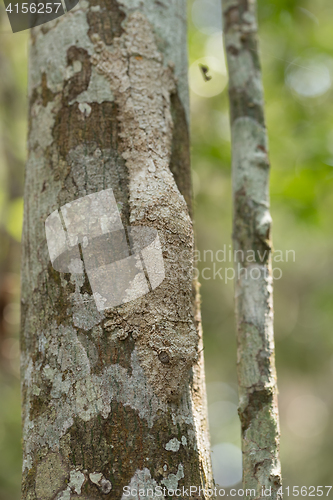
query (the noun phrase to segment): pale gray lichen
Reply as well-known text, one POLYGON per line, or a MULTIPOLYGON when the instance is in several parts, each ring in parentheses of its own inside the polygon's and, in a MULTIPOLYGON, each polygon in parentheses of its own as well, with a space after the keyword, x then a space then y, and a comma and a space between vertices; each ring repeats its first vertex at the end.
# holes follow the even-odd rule
POLYGON ((185 436, 182 436, 180 441, 176 438, 172 438, 165 446, 165 448, 167 451, 171 451, 176 452, 179 450, 181 444, 184 446, 188 445, 187 444, 187 440, 185 436))
POLYGON ((35 489, 38 500, 49 500, 53 499, 55 495, 63 486, 65 480, 68 475, 68 470, 60 455, 56 453, 50 453, 38 464, 35 483, 35 489))
POLYGON ((49 146, 53 141, 52 129, 54 124, 55 110, 59 109, 60 105, 60 101, 59 96, 52 101, 48 103, 45 107, 38 103, 33 103, 31 110, 31 114, 33 118, 31 130, 29 136, 29 143, 34 149, 37 145, 44 150, 49 146))
POLYGON ((173 451, 176 452, 179 450, 181 442, 176 438, 172 438, 165 446, 165 449, 169 451, 173 451))
POLYGON ((78 106, 79 109, 84 116, 87 117, 91 114, 91 110, 92 110, 91 106, 86 102, 80 102, 78 106))
MULTIPOLYGON (((137 469, 129 484, 126 488, 121 498, 121 500, 129 499, 138 500, 144 496, 148 498, 160 498, 162 490, 164 485, 167 489, 175 491, 178 487, 178 483, 184 476, 184 468, 182 464, 178 464, 177 474, 170 473, 167 477, 160 481, 160 485, 155 479, 152 479, 150 471, 147 467, 142 470, 137 469)), ((163 466, 164 471, 166 471, 168 466, 163 466)))
POLYGON ((70 479, 68 485, 66 489, 60 492, 56 498, 56 500, 70 500, 72 497, 73 492, 74 494, 81 495, 82 486, 83 486, 86 481, 86 477, 85 476, 81 471, 77 470, 71 470, 70 473, 70 479))
POLYGON ((60 22, 57 23, 57 39, 59 43, 55 44, 52 31, 48 31, 45 35, 42 29, 38 28, 34 30, 35 40, 32 48, 33 52, 33 57, 37 59, 40 64, 31 66, 29 72, 29 93, 35 87, 39 87, 42 73, 47 74, 47 86, 53 93, 62 92, 64 83, 68 75, 67 50, 72 46, 76 46, 76 40, 80 40, 80 48, 86 49, 89 54, 93 54, 93 45, 88 35, 89 26, 87 22, 86 13, 82 10, 82 0, 80 3, 80 9, 61 18, 60 22))
MULTIPOLYGON (((47 446, 53 449, 57 449, 61 439, 73 423, 75 416, 87 421, 99 414, 104 418, 108 417, 111 409, 110 405, 113 398, 124 404, 129 406, 138 411, 141 418, 145 419, 151 428, 159 410, 165 412, 168 406, 155 395, 153 389, 149 384, 138 360, 137 350, 132 351, 131 360, 132 373, 130 377, 125 368, 119 365, 111 365, 105 368, 101 375, 92 375, 90 369, 90 363, 85 350, 78 338, 75 330, 54 325, 49 334, 49 353, 55 357, 56 363, 53 368, 46 364, 42 371, 42 376, 52 384, 51 389, 49 407, 53 409, 53 417, 40 415, 31 421, 27 411, 24 418, 25 449, 23 469, 31 467, 31 455, 36 448, 47 446), (61 394, 66 394, 66 401, 61 398, 61 394), (73 366, 73 358, 77 362, 73 366)), ((32 363, 31 359, 27 359, 23 365, 27 366, 26 375, 26 388, 34 386, 34 379, 41 376, 32 363)), ((182 412, 190 413, 190 407, 182 408, 182 412)))
POLYGON ((69 488, 71 488, 75 493, 80 494, 81 494, 81 490, 84 483, 86 479, 85 476, 81 471, 77 470, 72 470, 70 473, 70 477, 69 488))
MULTIPOLYGON (((141 418, 145 419, 151 428, 160 411, 166 412, 168 407, 166 403, 155 395, 139 362, 136 348, 131 355, 131 364, 132 372, 130 376, 126 369, 117 364, 106 367, 100 375, 91 374, 89 360, 83 346, 77 337, 75 330, 54 325, 49 334, 49 352, 54 355, 57 362, 53 367, 46 365, 42 371, 42 376, 52 384, 50 395, 49 407, 53 409, 52 413, 38 416, 32 422, 27 411, 24 421, 25 447, 23 470, 31 467, 31 455, 38 448, 48 447, 57 451, 61 438, 73 424, 75 416, 87 421, 99 414, 105 419, 109 416, 111 409, 110 402, 114 399, 138 411, 141 418), (61 398, 61 394, 66 394, 66 401, 61 398), (72 359, 77 360, 74 366, 72 359)), ((175 421, 186 421, 193 424, 191 416, 191 402, 184 398, 182 404, 174 409, 175 421)), ((39 370, 34 369, 31 359, 26 358, 25 365, 31 368, 26 370, 27 377, 26 382, 27 388, 33 386, 35 377, 40 377, 39 370)))
POLYGON ((140 490, 144 492, 144 495, 147 495, 147 489, 154 491, 152 496, 150 491, 148 498, 153 498, 157 497, 155 490, 158 484, 151 476, 150 470, 147 467, 142 470, 137 469, 129 484, 123 494, 120 500, 127 500, 125 499, 135 500, 139 500, 142 495, 139 496, 140 490))
POLYGON ((102 473, 98 473, 94 472, 89 474, 89 478, 91 482, 98 486, 101 491, 103 494, 107 494, 111 491, 112 487, 112 483, 104 477, 102 473))
POLYGON ((70 500, 71 498, 71 493, 70 489, 66 489, 60 493, 59 494, 56 498, 56 500, 70 500))
POLYGON ((102 479, 103 475, 102 473, 90 473, 89 475, 89 479, 95 484, 99 484, 100 480, 102 479))
POLYGON ((175 491, 178 487, 178 483, 183 477, 184 479, 184 468, 182 464, 178 464, 178 469, 176 474, 169 474, 167 478, 161 480, 161 483, 165 485, 167 489, 169 489, 175 491))

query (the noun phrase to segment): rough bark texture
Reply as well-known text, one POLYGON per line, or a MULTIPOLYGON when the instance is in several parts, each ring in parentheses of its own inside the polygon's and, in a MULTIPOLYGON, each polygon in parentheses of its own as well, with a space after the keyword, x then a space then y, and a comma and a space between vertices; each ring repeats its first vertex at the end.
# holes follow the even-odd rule
POLYGON ((232 141, 233 201, 234 206, 233 229, 233 238, 236 261, 236 282, 235 289, 238 342, 238 374, 240 401, 239 412, 242 427, 243 475, 244 489, 256 489, 256 498, 264 497, 262 488, 272 488, 269 498, 276 499, 281 485, 281 472, 279 456, 279 425, 277 403, 277 387, 274 352, 271 257, 271 218, 269 210, 269 166, 267 136, 264 119, 264 109, 263 92, 257 42, 256 0, 224 0, 223 5, 224 35, 229 71, 229 89, 232 141))
MULTIPOLYGON (((186 1, 92 0, 81 0, 78 6, 65 16, 32 30, 29 78, 29 154, 26 171, 22 279, 22 378, 24 450, 22 496, 23 500, 122 499, 124 486, 173 488, 194 485, 208 488, 212 486, 201 341, 201 323, 196 286, 192 284, 193 246, 189 160, 186 34, 186 1), (151 226, 158 230, 162 245, 166 278, 160 286, 140 299, 103 312, 97 310, 87 277, 81 274, 61 274, 52 268, 46 243, 44 223, 49 214, 68 202, 111 187, 116 197, 124 226, 151 226)), ((203 494, 191 498, 205 498, 203 494)))

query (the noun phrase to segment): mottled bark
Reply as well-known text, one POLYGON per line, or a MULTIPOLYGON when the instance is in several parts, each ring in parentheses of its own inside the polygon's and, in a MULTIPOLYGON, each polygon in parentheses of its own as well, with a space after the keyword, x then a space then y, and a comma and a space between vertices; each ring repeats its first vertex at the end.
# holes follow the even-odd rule
POLYGON ((281 472, 279 456, 279 424, 277 404, 277 386, 274 353, 271 254, 271 218, 269 210, 269 167, 267 135, 264 119, 264 101, 257 38, 256 0, 224 0, 223 4, 224 36, 229 72, 229 92, 232 144, 233 209, 233 239, 235 256, 236 276, 235 291, 237 326, 238 354, 239 412, 242 428, 243 476, 244 489, 256 489, 256 498, 264 498, 263 487, 266 491, 266 498, 276 499, 279 495, 278 491, 281 486, 281 472))
MULTIPOLYGON (((29 154, 26 171, 22 277, 22 377, 24 453, 22 495, 23 500, 122 499, 124 486, 173 488, 193 485, 207 488, 212 485, 201 340, 201 324, 196 285, 192 283, 193 245, 189 159, 186 33, 186 8, 185 1, 87 0, 81 0, 78 6, 63 17, 32 30, 29 78, 29 154), (113 189, 124 226, 150 226, 158 230, 162 246, 166 276, 161 285, 140 299, 100 312, 96 307, 87 276, 83 274, 58 273, 51 265, 43 224, 50 213, 73 200, 109 188, 113 189)), ((191 498, 205 498, 202 493, 191 498)))

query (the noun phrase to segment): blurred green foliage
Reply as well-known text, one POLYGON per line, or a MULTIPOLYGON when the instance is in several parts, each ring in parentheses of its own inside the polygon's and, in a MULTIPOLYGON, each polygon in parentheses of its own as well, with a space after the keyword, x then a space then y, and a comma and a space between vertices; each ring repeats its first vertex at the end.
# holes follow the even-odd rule
MULTIPOLYGON (((274 283, 276 351, 282 436, 281 449, 284 485, 328 485, 332 482, 333 416, 333 306, 333 121, 331 112, 333 92, 333 5, 331 0, 259 0, 260 45, 266 101, 266 115, 269 134, 271 163, 271 197, 274 247, 276 251, 294 250, 296 258, 285 262, 274 262, 272 266, 282 268, 282 277, 274 283)), ((15 500, 19 499, 21 459, 20 455, 21 439, 18 365, 19 243, 22 220, 23 169, 26 152, 27 105, 27 32, 12 34, 1 4, 0 17, 0 258, 0 346, 1 350, 0 393, 0 500, 15 500)), ((200 273, 207 267, 206 276, 212 277, 213 264, 225 274, 225 267, 232 267, 232 262, 219 262, 208 253, 204 262, 204 250, 230 249, 232 225, 230 146, 227 87, 209 99, 191 91, 191 121, 193 182, 197 243, 201 258, 197 264, 200 273)), ((212 445, 228 442, 240 447, 240 429, 235 409, 237 404, 236 347, 233 305, 233 283, 218 279, 201 279, 202 308, 212 445)), ((200 0, 190 0, 189 5, 189 58, 195 72, 197 60, 206 57, 224 58, 217 43, 219 21, 213 16, 193 16, 193 9, 200 13, 200 0)), ((218 9, 218 1, 206 0, 206 9, 218 9)), ((198 83, 190 77, 191 88, 195 89, 198 83)), ((219 78, 212 65, 209 70, 219 78)), ((226 79, 221 75, 221 87, 226 79)))

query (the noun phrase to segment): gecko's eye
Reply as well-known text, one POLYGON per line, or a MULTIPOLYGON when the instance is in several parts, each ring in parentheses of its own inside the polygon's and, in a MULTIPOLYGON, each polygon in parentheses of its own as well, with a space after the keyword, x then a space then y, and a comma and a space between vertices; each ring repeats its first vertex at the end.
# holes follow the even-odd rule
POLYGON ((163 363, 165 364, 169 363, 170 360, 169 357, 168 353, 165 351, 161 351, 159 355, 158 356, 159 360, 163 363))

